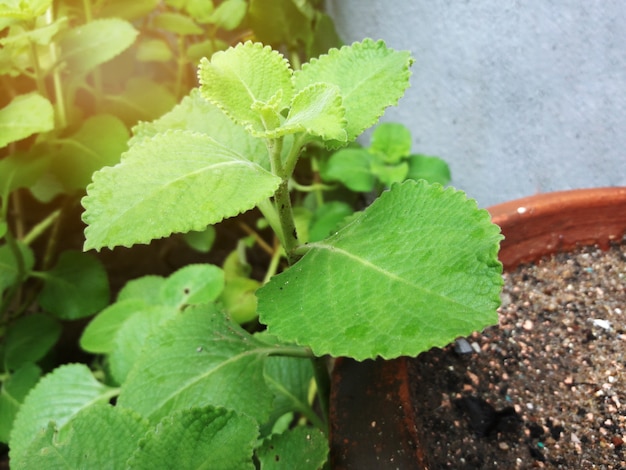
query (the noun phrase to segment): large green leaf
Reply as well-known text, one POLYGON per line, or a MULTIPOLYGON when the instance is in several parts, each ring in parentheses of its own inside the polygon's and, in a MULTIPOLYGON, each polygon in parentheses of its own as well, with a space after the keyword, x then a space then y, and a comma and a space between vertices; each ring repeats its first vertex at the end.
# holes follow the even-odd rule
POLYGON ((118 18, 106 18, 97 20, 69 29, 63 37, 61 43, 62 57, 71 73, 86 73, 93 69, 97 66, 114 58, 133 44, 138 33, 131 23, 118 18))
POLYGON ((292 72, 285 58, 278 52, 259 43, 246 42, 228 50, 215 53, 210 61, 205 58, 201 61, 198 73, 201 85, 200 89, 204 97, 221 109, 236 122, 246 127, 252 132, 261 134, 268 130, 273 130, 280 125, 280 111, 288 107, 294 94, 292 79, 292 72))
POLYGON ((121 391, 118 404, 135 410, 153 422, 177 410, 191 407, 208 405, 221 406, 247 414, 261 421, 268 417, 272 399, 272 395, 265 383, 263 375, 263 365, 269 351, 268 347, 231 322, 211 305, 191 306, 165 325, 145 343, 144 352, 131 371, 121 391))
POLYGON ((219 144, 206 135, 185 131, 172 131, 143 140, 130 148, 117 166, 103 169, 94 174, 92 183, 87 189, 88 195, 82 200, 86 210, 82 219, 87 223, 85 249, 146 243, 153 239, 167 236, 174 232, 184 232, 203 229, 207 226, 250 209, 273 194, 278 187, 280 179, 242 156, 219 144))
POLYGON ((42 432, 38 433, 26 452, 18 458, 11 458, 11 467, 17 469, 41 469, 52 470, 83 469, 126 469, 126 463, 136 449, 138 441, 148 429, 148 424, 130 410, 103 404, 94 404, 78 412, 76 416, 66 427, 62 436, 58 435, 53 423, 42 432))
POLYGON ((340 91, 346 112, 347 126, 347 140, 352 141, 366 129, 375 123, 387 107, 395 105, 408 87, 410 73, 409 68, 413 61, 408 51, 397 51, 387 48, 384 42, 367 39, 362 42, 336 49, 331 49, 328 54, 312 60, 294 73, 294 81, 297 92, 317 82, 323 82, 336 85, 340 91))
POLYGON ((91 255, 75 251, 67 251, 62 253, 56 265, 49 271, 45 272, 42 276, 44 280, 44 286, 38 297, 40 305, 48 312, 53 314, 59 318, 71 320, 85 317, 91 315, 104 308, 109 302, 109 285, 106 271, 100 261, 91 255))
POLYGON ((325 240, 307 245, 307 254, 292 267, 274 278, 258 291, 260 320, 268 326, 269 331, 284 341, 310 346, 317 355, 349 356, 360 360, 379 356, 391 358, 403 355, 416 355, 435 346, 444 346, 456 338, 497 322, 502 267, 497 258, 499 243, 502 237, 486 211, 477 209, 475 200, 468 200, 463 192, 423 182, 408 181, 394 186, 367 209, 334 235, 325 240))
MULTIPOLYGON (((46 429, 51 421, 55 422, 57 429, 62 431, 71 420, 82 410, 97 402, 105 402, 113 396, 114 390, 98 382, 86 366, 79 364, 73 364, 60 367, 43 378, 27 396, 15 419, 13 429, 10 436, 11 462, 20 462, 28 454, 27 449, 40 433, 46 429)), ((30 467, 34 468, 47 468, 45 467, 30 467)))
POLYGON ((17 141, 39 132, 46 132, 54 129, 54 111, 52 105, 49 100, 36 93, 32 93, 25 95, 20 95, 16 97, 6 106, 0 110, 0 148, 4 147, 12 142, 17 141))
POLYGON ((258 426, 252 418, 229 410, 209 407, 180 410, 162 419, 154 430, 148 432, 129 462, 129 467, 136 470, 171 469, 200 469, 223 470, 255 469, 252 457, 258 433, 258 426))

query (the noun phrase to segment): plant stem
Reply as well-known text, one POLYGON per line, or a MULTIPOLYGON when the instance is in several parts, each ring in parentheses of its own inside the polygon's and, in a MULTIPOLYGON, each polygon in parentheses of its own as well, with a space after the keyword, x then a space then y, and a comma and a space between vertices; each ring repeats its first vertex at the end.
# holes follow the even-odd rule
MULTIPOLYGON (((314 374, 318 392, 318 397, 323 416, 325 417, 326 422, 328 424, 330 392, 330 377, 328 369, 327 362, 325 357, 313 357, 312 362, 314 369, 314 374)), ((326 433, 329 429, 325 429, 326 433)))
MULTIPOLYGON (((65 101, 61 79, 60 68, 56 65, 55 64, 53 73, 53 82, 55 98, 55 108, 58 121, 57 123, 58 127, 62 129, 67 126, 67 115, 65 105, 65 101)), ((49 46, 50 57, 53 64, 57 63, 58 58, 56 42, 52 41, 49 46)), ((46 12, 46 23, 51 25, 54 21, 54 15, 53 8, 51 5, 46 12)))
POLYGON ((35 226, 22 238, 22 242, 27 245, 29 245, 38 237, 42 234, 54 223, 61 213, 61 209, 57 209, 49 215, 44 220, 40 222, 35 226))
POLYGON ((283 179, 280 184, 274 196, 274 202, 279 215, 282 234, 283 235, 281 240, 289 265, 292 265, 299 259, 294 252, 298 245, 297 234, 294 221, 288 185, 288 179, 283 179))

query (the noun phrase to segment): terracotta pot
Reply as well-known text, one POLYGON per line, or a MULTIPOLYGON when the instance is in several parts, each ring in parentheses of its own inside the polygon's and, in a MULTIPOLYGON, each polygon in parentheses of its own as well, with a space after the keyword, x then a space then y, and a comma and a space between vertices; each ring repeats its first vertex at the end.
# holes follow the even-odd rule
MULTIPOLYGON (((414 423, 414 406, 410 401, 406 358, 399 358, 391 361, 382 360, 358 362, 346 359, 338 359, 334 369, 331 393, 331 463, 333 469, 428 469, 428 450, 420 447, 420 431, 414 423)), ((500 226, 505 237, 499 256, 506 270, 512 270, 520 264, 535 261, 546 255, 569 250, 576 246, 597 244, 604 249, 609 248, 609 242, 620 240, 626 232, 626 187, 616 187, 565 191, 541 194, 501 204, 489 208, 494 223, 500 226)))

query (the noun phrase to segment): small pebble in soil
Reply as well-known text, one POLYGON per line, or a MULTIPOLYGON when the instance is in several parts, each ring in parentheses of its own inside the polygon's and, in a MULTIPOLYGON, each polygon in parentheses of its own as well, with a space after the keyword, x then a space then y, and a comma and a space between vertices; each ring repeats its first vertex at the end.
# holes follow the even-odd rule
POLYGON ((410 363, 413 379, 412 393, 425 448, 431 453, 430 470, 447 469, 532 469, 536 468, 626 470, 626 315, 626 239, 606 252, 594 247, 581 248, 574 253, 557 255, 506 275, 498 326, 459 340, 447 348, 435 349, 421 355, 410 363))

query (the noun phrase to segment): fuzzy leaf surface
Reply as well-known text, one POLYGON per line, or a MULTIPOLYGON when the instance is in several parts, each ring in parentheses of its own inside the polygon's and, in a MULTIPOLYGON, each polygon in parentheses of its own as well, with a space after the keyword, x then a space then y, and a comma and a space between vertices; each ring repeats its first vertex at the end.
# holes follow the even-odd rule
POLYGON ((212 405, 226 407, 249 415, 261 421, 268 417, 273 396, 264 381, 263 366, 268 350, 266 346, 233 323, 211 305, 191 306, 167 323, 146 341, 143 353, 129 374, 118 399, 118 404, 133 409, 152 422, 156 422, 166 415, 183 408, 212 405))
POLYGON ((59 367, 39 381, 26 398, 16 417, 10 437, 11 461, 19 462, 24 458, 31 443, 46 429, 51 421, 55 422, 57 430, 62 430, 79 412, 97 402, 106 402, 113 394, 111 389, 96 380, 87 366, 80 364, 72 364, 59 367))
POLYGON ((11 458, 12 468, 29 470, 37 468, 48 470, 126 468, 126 463, 136 448, 139 440, 148 429, 148 424, 130 410, 103 404, 93 404, 78 413, 60 436, 52 423, 44 431, 38 434, 24 455, 15 461, 11 458))
POLYGON ((180 269, 167 278, 160 290, 160 299, 163 305, 172 306, 176 308, 181 308, 186 305, 214 302, 224 288, 224 272, 219 267, 209 264, 191 264, 180 269))
POLYGON ((97 66, 114 58, 133 44, 138 33, 131 23, 118 18, 97 19, 91 22, 68 29, 61 42, 62 58, 67 64, 69 70, 73 73, 85 73, 93 69, 97 66))
POLYGON ((224 146, 253 162, 257 163, 266 169, 270 169, 268 152, 263 140, 253 137, 241 126, 235 123, 217 107, 202 97, 199 89, 195 88, 183 100, 170 111, 154 121, 148 123, 142 122, 133 128, 134 137, 131 142, 134 143, 145 138, 164 132, 170 129, 187 130, 205 134, 224 146))
POLYGON ((474 200, 468 200, 463 192, 423 182, 408 181, 395 186, 334 235, 325 240, 307 245, 308 251, 294 266, 275 277, 258 291, 260 320, 268 326, 268 331, 282 340, 308 346, 318 355, 347 356, 360 360, 377 357, 391 358, 403 355, 415 356, 435 346, 444 346, 456 338, 497 322, 502 267, 497 256, 501 235, 486 211, 478 209, 474 200))
POLYGON ((183 131, 174 131, 154 136, 133 145, 116 166, 104 168, 93 175, 93 183, 86 188, 88 195, 82 200, 86 210, 82 219, 87 223, 85 249, 118 246, 129 246, 136 243, 147 243, 153 239, 168 236, 172 233, 203 229, 207 226, 250 209, 273 194, 280 183, 280 179, 256 164, 216 142, 206 135, 183 131))
POLYGON ((280 53, 258 43, 253 43, 248 41, 233 48, 215 53, 210 60, 204 58, 200 64, 198 74, 201 85, 200 89, 203 96, 222 110, 236 122, 253 132, 261 133, 278 127, 279 122, 267 123, 258 111, 262 105, 267 105, 267 110, 272 112, 277 120, 281 110, 289 106, 294 93, 294 88, 291 80, 292 72, 286 60, 280 53))
POLYGON ((336 49, 331 49, 328 54, 312 60, 294 73, 294 81, 297 92, 319 81, 335 85, 339 88, 346 114, 347 125, 346 129, 348 142, 352 141, 366 129, 376 123, 387 107, 395 105, 408 87, 410 74, 409 68, 412 62, 409 52, 387 48, 384 42, 367 39, 362 42, 336 49))
POLYGON ((54 113, 52 105, 49 100, 36 93, 29 93, 31 94, 17 96, 6 106, 0 110, 0 148, 4 147, 12 142, 17 141, 39 132, 46 132, 54 128, 54 113))
POLYGON ((153 431, 148 432, 129 462, 129 467, 138 470, 150 470, 158 468, 205 469, 223 470, 238 469, 254 469, 252 457, 258 433, 258 426, 252 418, 229 410, 210 407, 184 409, 171 414, 163 418, 153 431))
POLYGON ((258 456, 261 463, 261 470, 290 470, 296 468, 300 470, 317 470, 322 468, 327 459, 329 449, 326 436, 317 429, 309 428, 302 425, 295 428, 273 436, 265 442, 258 452, 258 456))

